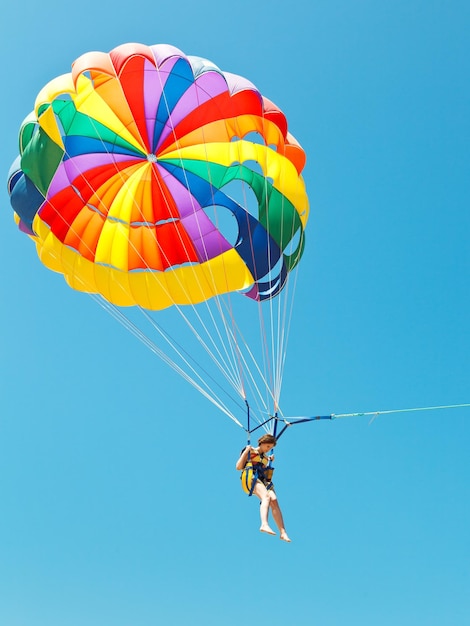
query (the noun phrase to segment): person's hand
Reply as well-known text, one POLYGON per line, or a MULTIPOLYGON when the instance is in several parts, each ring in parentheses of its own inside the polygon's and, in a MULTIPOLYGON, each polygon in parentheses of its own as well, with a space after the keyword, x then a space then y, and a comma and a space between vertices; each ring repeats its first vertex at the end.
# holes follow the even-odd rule
POLYGON ((275 455, 274 457, 274 453, 272 456, 271 454, 268 458, 269 461, 274 461, 275 455))

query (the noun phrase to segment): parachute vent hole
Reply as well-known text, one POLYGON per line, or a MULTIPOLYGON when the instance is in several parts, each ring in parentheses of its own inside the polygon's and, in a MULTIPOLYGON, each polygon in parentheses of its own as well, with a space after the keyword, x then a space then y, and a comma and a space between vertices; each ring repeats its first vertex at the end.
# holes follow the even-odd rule
POLYGON ((259 292, 261 296, 265 296, 266 297, 271 295, 272 294, 277 292, 280 282, 281 282, 280 277, 277 277, 276 281, 271 285, 270 289, 265 290, 259 292))
POLYGON ((287 255, 289 256, 295 253, 297 250, 300 244, 301 236, 301 230, 299 227, 294 234, 286 247, 283 252, 287 255))
POLYGON ((266 143, 263 136, 259 133, 255 131, 252 131, 244 135, 243 139, 252 143, 265 146, 267 144, 266 143))
POLYGON ((223 187, 223 191, 227 196, 233 200, 249 213, 257 219, 259 216, 259 204, 256 195, 250 186, 242 180, 234 180, 223 187))
POLYGON ((258 280, 260 280, 260 282, 270 281, 275 279, 279 277, 282 268, 283 262, 283 258, 281 257, 275 265, 271 267, 269 272, 258 280))
MULTIPOLYGON (((184 262, 177 264, 178 263, 173 263, 172 265, 168 267, 163 270, 165 272, 169 272, 173 271, 176 267, 179 268, 190 267, 199 265, 198 264, 198 263, 187 261, 188 262, 184 262)), ((144 271, 148 271, 148 267, 147 269, 146 267, 144 271)))
POLYGON ((243 165, 259 175, 264 177, 264 173, 261 166, 259 162, 254 160, 248 160, 243 162, 243 165))
POLYGON ((239 230, 237 220, 231 211, 225 207, 218 205, 211 205, 203 208, 206 215, 212 223, 217 231, 219 231, 229 244, 234 247, 237 242, 239 234, 239 230))
POLYGON ((87 70, 83 72, 82 75, 92 82, 93 83, 94 83, 91 72, 90 70, 87 70))

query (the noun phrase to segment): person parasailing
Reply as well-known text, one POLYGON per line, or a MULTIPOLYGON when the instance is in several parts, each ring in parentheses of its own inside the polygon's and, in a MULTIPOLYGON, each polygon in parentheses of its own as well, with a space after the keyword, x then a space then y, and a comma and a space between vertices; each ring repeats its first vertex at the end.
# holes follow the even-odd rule
POLYGON ((277 440, 273 435, 266 434, 258 439, 258 447, 246 446, 243 450, 236 464, 236 469, 242 472, 241 478, 244 489, 250 495, 255 494, 260 500, 260 516, 261 522, 260 531, 272 535, 276 534, 269 525, 268 517, 270 508, 280 534, 280 539, 287 542, 291 541, 286 531, 282 514, 272 481, 271 481, 273 469, 269 465, 274 459, 274 455, 267 454, 275 447, 277 440))

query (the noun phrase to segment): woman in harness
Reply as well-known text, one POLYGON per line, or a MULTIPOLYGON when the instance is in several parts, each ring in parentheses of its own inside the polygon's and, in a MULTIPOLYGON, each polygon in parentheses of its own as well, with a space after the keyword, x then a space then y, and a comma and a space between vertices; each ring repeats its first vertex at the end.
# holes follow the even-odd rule
POLYGON ((285 529, 283 518, 271 478, 273 469, 269 466, 269 462, 274 460, 274 456, 267 456, 276 444, 276 439, 273 435, 265 434, 258 441, 258 447, 254 448, 249 445, 243 450, 236 464, 236 469, 242 472, 242 484, 244 489, 249 495, 254 494, 260 499, 260 512, 261 524, 260 531, 273 535, 277 534, 269 527, 268 519, 269 509, 271 508, 272 514, 280 533, 280 539, 290 543, 290 540, 285 529))

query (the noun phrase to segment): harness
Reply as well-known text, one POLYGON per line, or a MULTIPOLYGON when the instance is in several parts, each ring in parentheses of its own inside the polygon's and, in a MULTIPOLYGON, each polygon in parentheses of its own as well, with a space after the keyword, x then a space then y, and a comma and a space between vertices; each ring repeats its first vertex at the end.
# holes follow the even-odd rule
POLYGON ((243 490, 250 496, 252 495, 257 481, 260 480, 268 490, 273 489, 272 477, 275 468, 271 466, 271 461, 262 453, 250 451, 248 459, 244 469, 241 471, 241 482, 243 490))
MULTIPOLYGON (((242 471, 240 477, 243 490, 250 496, 252 496, 257 480, 260 480, 268 490, 273 489, 272 479, 274 468, 271 464, 271 461, 266 458, 263 453, 254 453, 250 450, 245 467, 242 471)), ((250 445, 250 436, 252 431, 250 429, 250 407, 248 401, 245 400, 247 411, 247 421, 248 445, 250 445)), ((275 422, 273 435, 276 436, 277 422, 275 422)), ((253 429, 253 431, 264 425, 262 424, 253 429)))

